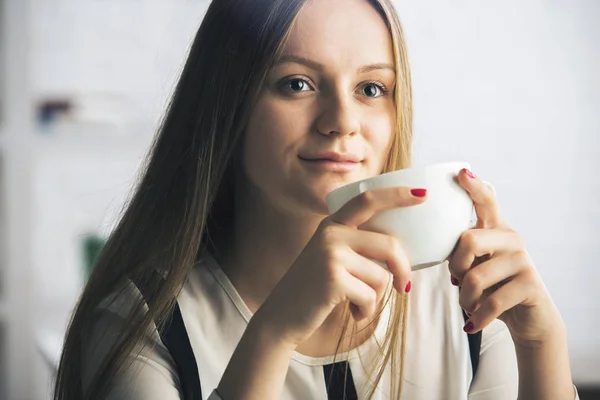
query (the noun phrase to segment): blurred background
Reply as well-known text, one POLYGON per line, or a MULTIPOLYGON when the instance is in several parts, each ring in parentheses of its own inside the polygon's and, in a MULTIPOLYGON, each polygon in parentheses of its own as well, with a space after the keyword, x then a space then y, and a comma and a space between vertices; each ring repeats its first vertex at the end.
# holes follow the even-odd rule
MULTIPOLYGON (((48 399, 67 320, 104 238, 108 235, 129 192, 186 55, 186 51, 210 1, 206 0, 0 0, 0 399, 48 399)), ((600 27, 600 0, 503 1, 499 2, 424 0, 396 0, 405 28, 413 70, 416 111, 414 165, 457 160, 470 161, 476 174, 495 185, 505 218, 527 240, 528 248, 567 325, 574 380, 581 389, 600 386, 600 27)))

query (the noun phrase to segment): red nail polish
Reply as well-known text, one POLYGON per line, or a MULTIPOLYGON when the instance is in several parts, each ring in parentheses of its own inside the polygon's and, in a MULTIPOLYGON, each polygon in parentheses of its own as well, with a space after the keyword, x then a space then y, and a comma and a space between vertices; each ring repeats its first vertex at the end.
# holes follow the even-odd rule
POLYGON ((459 281, 455 278, 452 275, 451 277, 451 282, 454 286, 458 286, 459 285, 459 281))
POLYGON ((470 321, 466 323, 463 329, 464 331, 468 333, 472 332, 474 328, 474 324, 470 321))
POLYGON ((409 293, 411 289, 411 281, 409 281, 406 286, 405 291, 407 293, 409 293))
POLYGON ((425 197, 427 193, 427 190, 425 189, 412 189, 411 192, 412 195, 416 197, 425 197))
POLYGON ((476 177, 469 169, 465 169, 465 171, 470 178, 474 178, 476 177))
POLYGON ((470 317, 472 316, 472 313, 468 312, 466 312, 467 316, 470 317))

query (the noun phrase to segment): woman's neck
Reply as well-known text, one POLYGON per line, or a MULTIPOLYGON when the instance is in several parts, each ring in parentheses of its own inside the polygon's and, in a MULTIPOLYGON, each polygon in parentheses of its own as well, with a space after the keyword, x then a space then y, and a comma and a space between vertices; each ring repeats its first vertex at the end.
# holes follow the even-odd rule
POLYGON ((246 303, 253 313, 264 302, 273 289, 288 270, 315 232, 323 216, 314 215, 296 215, 273 206, 257 194, 255 188, 246 188, 243 196, 236 196, 235 218, 226 241, 219 244, 216 259, 246 303))

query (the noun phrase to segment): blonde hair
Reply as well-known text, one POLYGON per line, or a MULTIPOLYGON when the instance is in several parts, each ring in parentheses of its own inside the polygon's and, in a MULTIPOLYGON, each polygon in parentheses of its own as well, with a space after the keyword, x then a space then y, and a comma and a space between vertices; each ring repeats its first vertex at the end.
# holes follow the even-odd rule
MULTIPOLYGON (((392 39, 396 73, 395 101, 396 105, 396 132, 384 171, 388 172, 410 167, 411 161, 412 132, 413 124, 412 91, 410 68, 407 53, 407 48, 402 25, 392 3, 388 0, 368 0, 377 9, 384 19, 388 27, 392 39)), ((391 289, 376 317, 380 316, 384 308, 390 306, 390 316, 383 342, 379 346, 379 350, 370 368, 365 366, 370 384, 367 388, 366 398, 372 398, 388 364, 391 370, 390 399, 401 399, 404 370, 404 360, 406 344, 406 326, 408 311, 409 296, 405 294, 400 294, 391 289)), ((351 338, 356 336, 355 325, 350 323, 351 316, 347 305, 343 318, 343 325, 342 334, 338 342, 336 356, 348 328, 352 326, 351 338)))

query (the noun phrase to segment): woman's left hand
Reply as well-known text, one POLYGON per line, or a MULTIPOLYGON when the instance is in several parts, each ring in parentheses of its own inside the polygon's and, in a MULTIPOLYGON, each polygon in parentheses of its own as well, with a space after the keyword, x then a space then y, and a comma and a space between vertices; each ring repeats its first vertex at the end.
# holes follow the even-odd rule
POLYGON ((468 192, 474 203, 477 216, 477 223, 475 227, 464 232, 461 236, 456 247, 448 260, 453 284, 460 286, 460 305, 470 317, 465 325, 465 332, 474 333, 482 329, 497 318, 506 323, 515 343, 526 346, 538 345, 550 338, 563 326, 562 320, 528 254, 525 249, 523 239, 501 219, 496 199, 491 189, 467 170, 462 169, 457 178, 460 185, 468 192))

